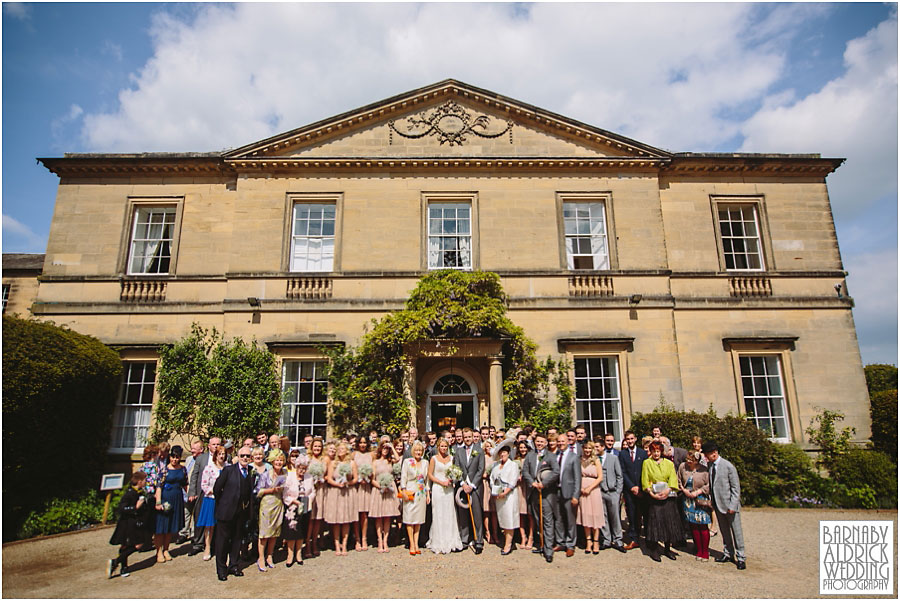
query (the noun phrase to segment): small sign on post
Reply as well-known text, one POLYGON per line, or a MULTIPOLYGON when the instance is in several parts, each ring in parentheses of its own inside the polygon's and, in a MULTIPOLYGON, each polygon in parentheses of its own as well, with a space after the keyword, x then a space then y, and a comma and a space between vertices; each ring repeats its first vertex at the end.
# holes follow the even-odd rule
POLYGON ((100 491, 107 491, 102 517, 102 525, 106 525, 112 491, 120 489, 124 483, 125 473, 117 473, 115 474, 104 474, 101 479, 100 491))

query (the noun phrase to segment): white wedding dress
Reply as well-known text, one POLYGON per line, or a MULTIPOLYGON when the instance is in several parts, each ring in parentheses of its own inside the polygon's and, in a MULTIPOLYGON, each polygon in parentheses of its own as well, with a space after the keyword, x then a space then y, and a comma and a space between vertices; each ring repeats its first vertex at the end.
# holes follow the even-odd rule
MULTIPOLYGON (((432 481, 431 488, 432 523, 430 530, 430 537, 425 547, 438 554, 445 554, 463 548, 457 523, 457 518, 453 486, 444 487, 432 481)), ((452 460, 445 464, 435 458, 434 476, 438 479, 447 479, 446 472, 448 467, 452 464, 452 460)))

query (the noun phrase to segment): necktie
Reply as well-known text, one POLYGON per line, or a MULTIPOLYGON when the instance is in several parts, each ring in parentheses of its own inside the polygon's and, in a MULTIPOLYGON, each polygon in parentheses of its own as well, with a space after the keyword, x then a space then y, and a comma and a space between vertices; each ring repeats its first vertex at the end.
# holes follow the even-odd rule
POLYGON ((635 450, 633 447, 630 452, 631 454, 631 461, 634 462, 635 458, 635 450))
POLYGON ((242 477, 246 478, 247 474, 247 472, 246 468, 242 467, 241 470, 242 477))
POLYGON ((715 498, 714 488, 716 475, 716 464, 712 463, 710 471, 710 497, 714 502, 715 498))

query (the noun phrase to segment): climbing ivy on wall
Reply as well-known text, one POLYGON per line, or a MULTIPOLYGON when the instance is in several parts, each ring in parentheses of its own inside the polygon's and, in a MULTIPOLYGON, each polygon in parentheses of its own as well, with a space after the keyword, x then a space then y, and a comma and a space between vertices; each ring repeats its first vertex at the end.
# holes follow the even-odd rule
POLYGON ((331 387, 330 421, 339 432, 354 429, 372 428, 396 434, 409 424, 411 415, 403 390, 404 366, 409 358, 404 355, 404 345, 417 341, 472 338, 499 338, 503 340, 503 381, 506 424, 525 422, 534 411, 549 402, 547 382, 557 363, 537 361, 536 344, 526 336, 523 329, 513 323, 506 315, 506 297, 497 274, 491 272, 442 270, 422 276, 403 309, 374 320, 358 347, 321 349, 329 358, 328 375, 331 387))

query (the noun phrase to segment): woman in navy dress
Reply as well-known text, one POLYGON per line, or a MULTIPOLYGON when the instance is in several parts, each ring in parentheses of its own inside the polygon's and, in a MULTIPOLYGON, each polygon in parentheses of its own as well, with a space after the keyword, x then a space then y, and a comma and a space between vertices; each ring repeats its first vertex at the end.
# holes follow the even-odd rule
POLYGON ((181 458, 183 450, 180 446, 176 445, 171 448, 165 475, 155 492, 157 513, 156 526, 156 536, 157 562, 162 563, 173 560, 168 550, 173 534, 181 530, 184 525, 184 500, 183 496, 187 486, 187 476, 186 471, 181 465, 181 458))

